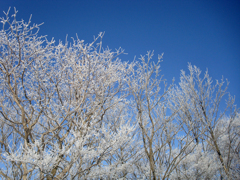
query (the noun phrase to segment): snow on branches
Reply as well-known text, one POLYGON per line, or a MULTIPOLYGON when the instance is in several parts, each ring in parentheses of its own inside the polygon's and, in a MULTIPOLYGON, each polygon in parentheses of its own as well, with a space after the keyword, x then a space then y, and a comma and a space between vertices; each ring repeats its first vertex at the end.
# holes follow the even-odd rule
POLYGON ((38 35, 40 25, 36 24, 31 25, 31 17, 28 22, 17 20, 17 11, 10 17, 10 8, 1 19, 2 27, 0 34, 0 135, 0 178, 5 179, 107 179, 191 179, 239 179, 240 150, 239 143, 239 111, 234 104, 234 99, 230 95, 226 99, 227 89, 223 80, 214 85, 207 72, 201 78, 201 72, 197 67, 189 65, 190 75, 182 71, 179 85, 172 83, 169 87, 160 72, 161 55, 156 63, 152 60, 154 52, 148 52, 146 56, 141 56, 140 61, 123 62, 117 57, 124 52, 121 48, 114 51, 102 47, 103 32, 99 34, 92 43, 86 44, 78 38, 56 44, 54 40, 48 41, 47 37, 38 35), (226 107, 222 108, 222 100, 226 100, 226 107))

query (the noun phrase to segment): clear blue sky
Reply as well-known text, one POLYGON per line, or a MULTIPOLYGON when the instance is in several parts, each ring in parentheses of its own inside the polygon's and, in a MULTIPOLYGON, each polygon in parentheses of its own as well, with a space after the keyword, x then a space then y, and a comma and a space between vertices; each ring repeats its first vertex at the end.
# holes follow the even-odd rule
POLYGON ((136 56, 143 55, 149 50, 155 50, 157 60, 157 54, 164 52, 164 56, 162 64, 162 72, 170 83, 174 76, 178 82, 181 69, 187 70, 187 66, 188 62, 199 67, 203 72, 208 68, 210 75, 214 79, 221 79, 222 75, 230 81, 229 90, 231 94, 236 96, 236 104, 240 105, 240 4, 240 0, 154 0, 67 0, 0 0, 0 12, 3 17, 2 11, 7 11, 9 7, 16 7, 19 12, 17 18, 27 20, 32 13, 32 22, 37 23, 45 22, 40 31, 40 35, 48 35, 49 39, 54 37, 56 41, 65 39, 67 33, 69 37, 75 37, 76 32, 79 38, 84 40, 89 43, 93 40, 93 35, 97 36, 99 32, 105 31, 105 35, 103 41, 104 47, 108 46, 112 49, 122 47, 128 55, 123 55, 119 57, 123 60, 130 61, 136 56))

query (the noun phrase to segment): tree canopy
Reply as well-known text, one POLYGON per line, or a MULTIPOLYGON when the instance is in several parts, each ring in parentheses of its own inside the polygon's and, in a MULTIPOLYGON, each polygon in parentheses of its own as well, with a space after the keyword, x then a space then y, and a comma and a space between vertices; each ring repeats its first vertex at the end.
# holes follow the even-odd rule
POLYGON ((234 98, 227 92, 228 80, 223 80, 214 82, 206 71, 204 75, 196 66, 188 65, 189 73, 181 71, 179 85, 173 82, 168 85, 161 72, 160 67, 162 55, 158 55, 158 61, 153 60, 153 51, 131 62, 122 62, 118 56, 124 52, 121 48, 114 51, 102 47, 103 32, 99 34, 92 43, 86 43, 78 38, 56 44, 53 38, 50 42, 46 36, 38 36, 39 24, 31 24, 31 17, 28 22, 16 20, 17 10, 10 16, 9 11, 1 18, 2 28, 0 32, 0 166, 0 178, 6 179, 131 179, 240 179, 240 123, 239 110, 234 103, 234 98))

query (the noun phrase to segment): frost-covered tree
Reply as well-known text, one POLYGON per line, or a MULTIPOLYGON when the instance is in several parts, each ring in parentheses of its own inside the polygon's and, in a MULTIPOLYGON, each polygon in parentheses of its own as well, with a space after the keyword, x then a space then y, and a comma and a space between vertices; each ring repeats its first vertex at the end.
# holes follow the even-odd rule
POLYGON ((240 179, 240 135, 239 112, 234 103, 234 98, 229 96, 225 110, 222 101, 227 93, 223 81, 213 84, 207 72, 202 79, 199 68, 189 65, 190 75, 182 71, 179 85, 172 84, 168 86, 160 72, 161 55, 156 62, 152 61, 153 51, 141 57, 139 61, 123 62, 117 57, 124 52, 120 49, 114 51, 102 47, 103 32, 99 34, 92 43, 88 44, 78 38, 57 43, 53 39, 49 42, 46 37, 38 35, 39 25, 35 24, 31 25, 31 18, 26 22, 17 20, 17 10, 10 17, 10 9, 1 19, 2 29, 0 33, 0 173, 1 179, 48 179, 155 179, 240 179))
POLYGON ((178 175, 174 178, 191 179, 194 177, 196 179, 239 179, 240 171, 239 172, 240 158, 239 159, 240 140, 239 111, 234 104, 234 98, 227 92, 228 82, 224 87, 224 80, 218 81, 214 84, 207 71, 202 78, 200 69, 189 64, 189 68, 190 74, 188 75, 183 71, 182 71, 179 85, 171 92, 174 106, 169 107, 175 111, 179 109, 177 119, 178 123, 181 128, 183 134, 189 134, 195 144, 195 149, 190 155, 181 162, 177 172, 178 175), (224 99, 226 104, 224 107, 224 99))
POLYGON ((120 177, 122 172, 128 168, 132 159, 137 153, 133 154, 130 150, 134 147, 134 125, 130 124, 131 114, 127 112, 125 105, 126 97, 126 77, 131 72, 132 64, 123 63, 116 57, 124 51, 120 49, 113 53, 110 49, 103 49, 101 45, 102 32, 91 44, 86 44, 81 40, 73 38, 72 43, 67 42, 56 45, 54 40, 48 41, 46 37, 38 35, 39 25, 35 24, 31 26, 30 22, 18 21, 16 17, 17 10, 10 18, 9 10, 1 20, 3 27, 0 33, 0 119, 1 167, 0 174, 2 178, 11 179, 74 179, 103 177, 107 175, 111 177, 120 177), (122 156, 118 157, 119 149, 122 149, 122 156), (114 157, 110 164, 106 163, 114 157))
POLYGON ((157 179, 169 179, 173 171, 177 168, 179 163, 192 151, 192 140, 188 138, 188 134, 180 136, 179 135, 181 129, 175 119, 178 112, 182 107, 181 103, 175 110, 170 111, 169 106, 171 102, 171 98, 170 94, 172 90, 173 84, 168 87, 166 82, 160 72, 160 64, 162 55, 159 55, 157 63, 150 62, 153 56, 153 52, 148 52, 146 56, 141 56, 140 61, 137 65, 137 70, 134 71, 129 78, 129 85, 131 97, 131 106, 135 109, 136 119, 138 125, 139 141, 142 141, 144 153, 143 158, 144 159, 138 167, 144 178, 156 180, 157 179))

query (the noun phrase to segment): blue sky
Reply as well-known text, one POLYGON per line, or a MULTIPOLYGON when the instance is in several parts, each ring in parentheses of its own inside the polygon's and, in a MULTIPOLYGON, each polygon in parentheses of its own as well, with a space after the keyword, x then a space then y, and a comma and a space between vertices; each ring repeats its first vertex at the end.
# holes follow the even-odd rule
POLYGON ((134 56, 138 57, 145 54, 149 50, 155 50, 155 60, 157 60, 157 54, 164 52, 162 67, 162 72, 169 83, 174 76, 178 82, 181 68, 187 71, 188 62, 199 67, 203 72, 208 68, 210 76, 215 80, 224 77, 230 81, 229 90, 231 94, 236 96, 236 104, 240 104, 240 17, 240 0, 164 0, 100 0, 6 0, 0 0, 0 16, 4 15, 1 11, 7 11, 9 7, 16 7, 19 12, 17 18, 27 20, 32 13, 32 23, 40 23, 44 22, 40 30, 40 35, 47 35, 50 40, 53 36, 56 41, 60 40, 65 40, 67 33, 69 37, 75 37, 77 32, 79 38, 84 40, 89 44, 93 39, 93 35, 97 36, 99 32, 105 32, 103 43, 104 47, 108 46, 112 49, 122 47, 128 55, 121 55, 120 58, 125 61, 132 61, 134 56))

